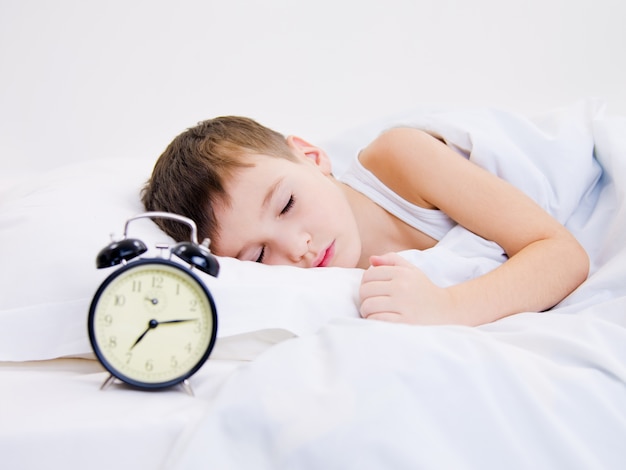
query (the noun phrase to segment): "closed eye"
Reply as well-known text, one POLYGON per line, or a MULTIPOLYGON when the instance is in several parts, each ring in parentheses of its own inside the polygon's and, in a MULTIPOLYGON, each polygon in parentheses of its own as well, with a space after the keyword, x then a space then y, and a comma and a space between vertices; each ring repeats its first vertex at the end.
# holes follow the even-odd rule
POLYGON ((284 207, 280 213, 280 215, 283 215, 289 212, 293 207, 295 203, 295 199, 293 195, 291 195, 287 203, 284 207))
MULTIPOLYGON (((293 207, 295 203, 295 199, 293 195, 291 195, 288 201, 281 211, 280 214, 281 216, 289 212, 293 207)), ((256 262, 261 263, 263 262, 265 255, 265 247, 262 247, 261 251, 259 255, 256 260, 256 262)))

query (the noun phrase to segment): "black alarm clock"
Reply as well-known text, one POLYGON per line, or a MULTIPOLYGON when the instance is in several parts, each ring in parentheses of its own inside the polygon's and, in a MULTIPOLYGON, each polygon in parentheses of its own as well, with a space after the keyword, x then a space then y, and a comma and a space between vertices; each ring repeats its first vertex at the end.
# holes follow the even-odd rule
POLYGON ((145 390, 156 390, 181 384, 188 393, 193 394, 188 380, 207 360, 215 343, 217 332, 217 312, 213 298, 207 287, 193 271, 196 269, 216 277, 219 271, 218 261, 210 252, 208 239, 198 245, 196 224, 189 218, 164 212, 146 212, 130 218, 126 222, 122 239, 111 243, 100 251, 96 259, 97 269, 121 266, 106 278, 96 291, 90 306, 88 318, 88 330, 90 343, 98 360, 110 374, 102 386, 106 388, 117 379, 134 387, 145 390), (152 258, 139 258, 148 249, 141 240, 127 237, 129 223, 140 218, 168 218, 190 226, 190 240, 172 245, 157 245, 161 256, 152 258), (172 256, 179 258, 183 263, 173 261, 172 256))

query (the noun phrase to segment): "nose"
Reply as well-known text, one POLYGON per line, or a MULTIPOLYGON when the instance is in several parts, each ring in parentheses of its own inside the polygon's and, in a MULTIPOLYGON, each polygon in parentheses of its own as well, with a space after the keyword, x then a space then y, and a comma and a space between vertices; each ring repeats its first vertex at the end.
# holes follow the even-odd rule
POLYGON ((309 234, 305 232, 293 233, 283 232, 282 236, 279 241, 280 246, 279 248, 289 262, 296 264, 302 261, 310 251, 311 238, 309 234))

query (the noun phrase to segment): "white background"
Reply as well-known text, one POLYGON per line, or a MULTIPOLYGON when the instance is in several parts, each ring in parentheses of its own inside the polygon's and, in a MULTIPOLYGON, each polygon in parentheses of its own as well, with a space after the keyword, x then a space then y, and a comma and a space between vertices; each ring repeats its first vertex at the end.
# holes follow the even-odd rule
POLYGON ((369 120, 421 105, 492 105, 527 113, 545 111, 591 95, 605 100, 610 114, 626 114, 626 17, 624 0, 380 0, 318 0, 309 2, 281 0, 106 0, 0 0, 0 183, 5 184, 14 176, 83 159, 118 157, 156 158, 175 135, 203 119, 225 114, 244 114, 287 134, 294 133, 315 142, 369 120))

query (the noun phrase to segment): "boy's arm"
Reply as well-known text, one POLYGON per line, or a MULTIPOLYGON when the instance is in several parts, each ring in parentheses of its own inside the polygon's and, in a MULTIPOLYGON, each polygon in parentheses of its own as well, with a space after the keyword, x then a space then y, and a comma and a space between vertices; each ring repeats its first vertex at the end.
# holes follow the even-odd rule
POLYGON ((421 323, 452 323, 473 325, 486 323, 514 313, 545 310, 555 305, 585 280, 589 267, 587 253, 567 230, 520 190, 462 157, 435 138, 422 131, 408 128, 398 128, 386 132, 361 152, 360 161, 384 183, 405 199, 423 207, 440 209, 462 226, 486 239, 496 241, 510 258, 495 270, 477 278, 445 289, 434 286, 417 268, 413 269, 398 256, 372 257, 373 266, 365 273, 361 289, 363 316, 374 318, 421 323))

